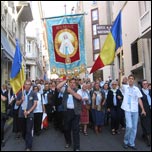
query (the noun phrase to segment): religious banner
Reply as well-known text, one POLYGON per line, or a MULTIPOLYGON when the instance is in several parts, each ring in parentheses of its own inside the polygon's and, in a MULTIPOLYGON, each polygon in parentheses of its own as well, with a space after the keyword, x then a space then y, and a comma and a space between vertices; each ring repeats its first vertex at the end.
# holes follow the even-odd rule
POLYGON ((85 50, 84 47, 84 20, 83 15, 85 14, 75 14, 77 15, 72 15, 62 16, 45 19, 46 23, 48 46, 50 61, 51 74, 57 74, 61 77, 66 75, 71 76, 78 76, 79 74, 80 73, 85 72, 86 68, 85 50))

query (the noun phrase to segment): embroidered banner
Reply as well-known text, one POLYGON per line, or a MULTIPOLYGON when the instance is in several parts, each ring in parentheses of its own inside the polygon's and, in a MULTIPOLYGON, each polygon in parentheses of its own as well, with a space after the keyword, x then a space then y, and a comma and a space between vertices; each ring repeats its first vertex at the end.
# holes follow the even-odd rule
POLYGON ((46 26, 47 32, 48 46, 50 61, 51 74, 57 74, 61 77, 66 75, 73 76, 78 76, 79 74, 80 73, 85 72, 86 68, 85 50, 84 47, 84 22, 83 15, 70 15, 66 16, 57 17, 46 19, 46 26))

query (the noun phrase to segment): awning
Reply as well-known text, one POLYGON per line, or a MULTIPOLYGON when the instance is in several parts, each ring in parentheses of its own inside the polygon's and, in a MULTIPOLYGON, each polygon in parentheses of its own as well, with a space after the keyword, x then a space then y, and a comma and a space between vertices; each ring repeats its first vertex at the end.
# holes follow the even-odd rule
POLYGON ((1 44, 3 47, 3 49, 2 50, 5 55, 11 60, 13 60, 14 56, 14 52, 12 52, 10 45, 3 31, 1 29, 1 44))

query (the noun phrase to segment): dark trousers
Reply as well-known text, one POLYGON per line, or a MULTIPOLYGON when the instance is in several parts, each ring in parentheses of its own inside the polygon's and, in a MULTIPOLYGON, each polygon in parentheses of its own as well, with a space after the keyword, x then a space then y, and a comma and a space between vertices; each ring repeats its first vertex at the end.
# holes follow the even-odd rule
POLYGON ((125 128, 125 114, 123 109, 120 109, 120 125, 123 127, 121 128, 125 128))
POLYGON ((25 139, 25 144, 26 148, 25 146, 26 149, 29 148, 31 149, 32 147, 32 140, 33 136, 32 138, 32 132, 34 124, 34 118, 29 117, 27 118, 19 118, 20 120, 21 129, 23 138, 25 139))
POLYGON ((21 131, 19 119, 18 114, 18 108, 16 111, 14 108, 13 113, 13 132, 17 133, 21 131))
POLYGON ((66 142, 66 143, 70 144, 72 143, 71 136, 71 130, 73 133, 73 146, 74 150, 79 149, 80 149, 80 142, 79 127, 80 115, 75 115, 74 110, 69 109, 66 111, 64 111, 64 134, 66 142))
POLYGON ((63 132, 63 111, 56 111, 56 113, 55 114, 56 116, 55 119, 56 117, 55 121, 56 119, 55 124, 55 128, 61 130, 59 131, 63 132))
MULTIPOLYGON (((151 134, 151 115, 141 116, 140 114, 141 129, 142 127, 143 135, 145 135, 146 136, 151 134)), ((147 114, 147 113, 146 112, 146 114, 147 114)))
POLYGON ((1 113, 1 143, 3 139, 4 141, 4 128, 6 120, 6 113, 1 113))
POLYGON ((113 129, 118 130, 120 121, 120 108, 118 107, 113 107, 113 109, 112 107, 110 111, 111 115, 111 129, 113 129))
POLYGON ((39 134, 41 130, 42 118, 43 112, 38 112, 40 113, 34 113, 34 133, 39 134))
POLYGON ((45 107, 48 118, 49 123, 50 122, 55 121, 53 120, 54 118, 54 110, 51 104, 45 104, 45 107))

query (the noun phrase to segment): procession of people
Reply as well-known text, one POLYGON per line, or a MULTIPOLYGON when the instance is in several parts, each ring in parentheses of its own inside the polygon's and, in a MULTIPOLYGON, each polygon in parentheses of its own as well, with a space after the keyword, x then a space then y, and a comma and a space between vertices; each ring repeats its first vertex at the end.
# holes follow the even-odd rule
POLYGON ((123 81, 120 86, 118 80, 103 81, 99 78, 92 82, 91 82, 89 78, 68 78, 64 80, 60 78, 48 80, 48 81, 40 79, 34 80, 27 79, 24 84, 24 88, 19 94, 15 95, 8 90, 6 85, 2 85, 1 92, 1 147, 5 146, 5 139, 4 128, 7 117, 7 107, 11 104, 13 109, 13 113, 11 117, 13 118, 13 131, 16 139, 23 138, 25 141, 25 150, 28 151, 32 150, 33 136, 41 136, 42 129, 49 130, 50 123, 54 128, 62 133, 65 139, 65 147, 66 149, 70 147, 75 151, 79 151, 81 147, 80 133, 82 132, 86 137, 89 136, 88 128, 93 129, 96 135, 102 134, 103 129, 102 128, 108 124, 110 124, 111 130, 111 135, 119 134, 121 129, 125 130, 124 139, 122 139, 123 147, 128 148, 137 149, 135 142, 136 138, 138 121, 138 115, 140 119, 142 130, 142 137, 148 146, 151 146, 151 89, 149 89, 147 80, 142 80, 142 89, 140 90, 134 83, 134 75, 128 75, 125 85, 123 81), (42 121, 43 113, 46 113, 49 127, 45 128, 42 125, 42 121))

